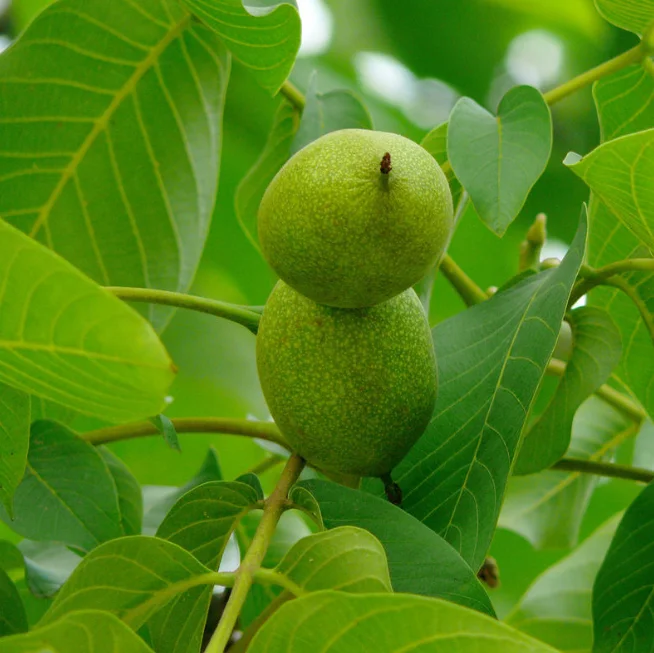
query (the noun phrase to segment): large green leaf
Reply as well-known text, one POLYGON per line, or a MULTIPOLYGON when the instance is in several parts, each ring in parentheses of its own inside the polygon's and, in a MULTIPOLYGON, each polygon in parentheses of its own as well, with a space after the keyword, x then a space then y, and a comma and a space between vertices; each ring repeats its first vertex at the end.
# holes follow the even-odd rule
POLYGON ((97 450, 103 459, 115 483, 118 500, 122 530, 124 535, 135 535, 141 533, 143 517, 143 501, 141 487, 125 464, 109 450, 100 446, 97 450))
POLYGON ((292 579, 298 585, 308 591, 331 589, 360 593, 392 591, 387 560, 382 544, 367 530, 350 526, 344 526, 305 537, 295 544, 275 569, 292 579))
POLYGON ((522 445, 514 473, 519 474, 531 474, 548 468, 563 456, 570 446, 574 416, 580 405, 606 381, 620 360, 621 352, 621 337, 617 327, 607 312, 598 308, 584 306, 571 312, 569 321, 571 327, 573 343, 572 353, 554 396, 541 416, 527 433, 522 445))
POLYGON ((654 0, 595 0, 598 11, 610 22, 617 26, 641 35, 645 32, 646 28, 654 22, 654 0))
POLYGON ((297 110, 287 102, 283 101, 278 108, 263 151, 258 159, 250 170, 240 183, 235 194, 235 211, 240 225, 251 244, 260 252, 260 248, 258 236, 257 217, 259 205, 267 187, 274 177, 290 156, 292 146, 299 123, 299 115, 297 110))
POLYGON ((520 86, 512 89, 504 96, 498 108, 498 115, 494 116, 470 98, 463 98, 458 101, 450 116, 447 139, 449 159, 456 176, 468 193, 479 216, 497 235, 502 235, 521 210, 531 189, 545 169, 550 155, 552 140, 552 128, 550 111, 541 94, 534 87, 520 86))
MULTIPOLYGON (((608 309, 620 329, 623 343, 623 359, 613 376, 636 395, 650 415, 654 416, 654 323, 650 317, 654 312, 654 272, 638 271, 619 276, 622 289, 601 286, 590 293, 590 303, 608 309)), ((603 140, 609 140, 629 133, 654 127, 654 77, 642 66, 633 66, 595 84, 593 89, 603 140)), ((596 198, 592 198, 590 209, 589 240, 589 264, 599 267, 620 259, 650 257, 653 253, 640 243, 630 230, 596 198)))
POLYGON ((301 121, 292 146, 292 153, 295 153, 313 141, 330 132, 346 128, 373 129, 372 120, 366 108, 354 94, 347 90, 336 90, 325 93, 319 93, 317 89, 317 74, 315 70, 310 77, 306 95, 306 105, 302 113, 301 121))
POLYGON ((323 480, 308 480, 296 485, 292 491, 291 498, 318 517, 327 529, 347 525, 356 526, 370 531, 382 544, 386 553, 394 591, 444 598, 492 615, 494 611, 488 597, 473 571, 449 544, 438 535, 406 513, 384 499, 323 480))
POLYGON ((8 513, 12 516, 13 494, 20 483, 26 468, 29 437, 30 417, 30 396, 10 386, 0 383, 0 501, 5 507, 8 513))
POLYGON ((596 195, 616 216, 650 250, 654 248, 654 185, 650 182, 654 175, 654 128, 643 131, 625 135, 606 142, 578 161, 568 163, 571 170, 587 183, 596 195))
POLYGON ((570 554, 538 576, 505 620, 510 625, 565 652, 574 653, 590 652, 592 645, 591 593, 595 577, 608 548, 618 523, 619 516, 615 516, 598 529, 570 554))
POLYGON ((144 536, 129 536, 108 542, 98 547, 88 554, 61 589, 40 624, 47 625, 74 611, 84 609, 98 609, 113 613, 135 629, 139 628, 153 613, 171 599, 176 591, 176 584, 186 582, 210 571, 189 553, 177 545, 162 539, 144 536))
POLYGON ((258 83, 273 94, 277 92, 290 73, 300 46, 301 32, 300 18, 294 0, 285 0, 281 2, 274 0, 252 0, 243 2, 243 0, 183 0, 190 10, 218 34, 235 57, 250 68, 258 83))
POLYGON ((27 631, 28 627, 27 619, 22 601, 16 587, 6 572, 0 567, 0 637, 21 633, 27 631))
POLYGON ((33 424, 32 428, 26 473, 14 496, 14 521, 0 507, 0 517, 14 530, 25 537, 35 540, 54 540, 85 551, 91 550, 100 543, 124 535, 119 504, 114 479, 101 455, 92 446, 80 439, 68 429, 53 422, 41 421, 33 424))
POLYGON ((654 541, 654 484, 649 484, 629 507, 619 525, 610 547, 597 576, 593 591, 593 601, 594 653, 646 653, 654 651, 654 566, 652 562, 652 548, 654 541))
POLYGON ((553 649, 485 615, 438 599, 396 594, 375 594, 361 595, 325 591, 312 594, 284 605, 263 627, 247 650, 251 653, 305 653, 314 649, 325 653, 360 653, 364 651, 375 651, 379 653, 399 653, 407 651, 420 651, 426 653, 479 653, 555 653, 553 649))
MULTIPOLYGON (((61 0, 40 14, 12 48, 0 57, 0 84, 3 99, 0 123, 0 216, 60 253, 93 279, 107 285, 131 285, 186 291, 193 279, 207 235, 217 189, 222 113, 231 59, 222 42, 173 0, 61 0)), ((147 315, 160 327, 172 313, 170 308, 152 307, 147 315)))
POLYGON ((559 267, 526 278, 498 292, 490 299, 436 326, 433 335, 439 369, 439 393, 433 417, 425 433, 393 473, 404 494, 402 507, 450 542, 474 570, 481 566, 491 541, 522 431, 546 367, 555 345, 571 288, 583 258, 586 234, 585 208, 580 225, 570 250, 559 267))
MULTIPOLYGON (((582 520, 589 502, 598 482, 598 477, 578 472, 548 471, 534 475, 521 477, 513 476, 509 479, 507 493, 498 524, 522 535, 537 549, 571 548, 576 545, 582 520)), ((635 435, 638 428, 632 421, 596 397, 590 397, 578 410, 573 423, 572 438, 568 454, 573 457, 598 461, 609 461, 620 443, 635 435)))
POLYGON ((165 404, 165 398, 174 375, 172 363, 152 327, 128 306, 102 289, 60 257, 0 220, 0 302, 2 306, 0 325, 0 380, 27 392, 31 392, 87 414, 114 421, 128 421, 160 412, 165 404))
MULTIPOLYGON (((175 504, 158 528, 157 536, 179 545, 194 555, 197 560, 212 570, 217 568, 231 534, 241 518, 259 502, 261 496, 247 483, 218 481, 201 484, 183 495, 175 504)), ((212 592, 211 586, 193 588, 179 594, 149 620, 149 627, 153 645, 158 653, 181 653, 199 651, 205 622, 212 592)))
POLYGON ((38 628, 28 633, 3 639, 1 645, 2 653, 147 653, 152 651, 139 636, 112 614, 93 610, 81 610, 65 616, 56 622, 44 627, 38 628))

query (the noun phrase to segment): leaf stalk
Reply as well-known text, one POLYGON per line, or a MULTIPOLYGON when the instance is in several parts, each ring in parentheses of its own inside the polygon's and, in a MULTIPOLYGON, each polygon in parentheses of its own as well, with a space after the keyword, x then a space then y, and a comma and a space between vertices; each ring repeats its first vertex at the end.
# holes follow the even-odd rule
POLYGON ((117 287, 106 287, 105 289, 120 299, 126 301, 164 305, 188 309, 227 319, 242 325, 249 329, 252 333, 256 334, 261 317, 258 313, 246 307, 196 296, 176 292, 143 288, 117 287))
POLYGON ((251 544, 242 561, 237 572, 232 592, 222 617, 206 649, 206 653, 223 653, 228 643, 239 615, 256 575, 261 572, 260 567, 267 551, 279 519, 284 511, 287 497, 290 489, 297 480, 305 465, 305 461, 297 454, 293 454, 289 459, 276 486, 270 496, 266 499, 262 517, 251 544))

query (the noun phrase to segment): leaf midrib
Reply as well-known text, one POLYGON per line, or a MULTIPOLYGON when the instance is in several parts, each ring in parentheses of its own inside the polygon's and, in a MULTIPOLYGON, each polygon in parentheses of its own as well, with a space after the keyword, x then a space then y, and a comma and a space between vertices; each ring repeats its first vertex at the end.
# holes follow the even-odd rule
POLYGON ((162 39, 136 67, 133 73, 116 95, 103 114, 95 122, 94 126, 64 170, 59 181, 47 201, 42 208, 30 232, 30 237, 34 238, 47 221, 52 210, 59 197, 99 135, 104 131, 114 114, 143 77, 157 61, 168 46, 184 31, 191 21, 191 14, 187 12, 182 19, 170 26, 169 30, 162 39))

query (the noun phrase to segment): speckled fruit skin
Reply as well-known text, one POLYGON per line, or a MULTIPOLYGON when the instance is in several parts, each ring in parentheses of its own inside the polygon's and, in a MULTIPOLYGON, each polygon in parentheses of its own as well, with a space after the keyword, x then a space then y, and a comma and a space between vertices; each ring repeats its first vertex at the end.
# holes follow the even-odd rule
POLYGON ((293 448, 310 463, 322 470, 362 476, 379 476, 389 472, 404 456, 424 431, 432 415, 437 389, 437 368, 430 328, 417 295, 410 289, 388 301, 370 308, 340 309, 317 304, 280 281, 274 289, 265 307, 257 336, 257 365, 262 388, 273 418, 293 448))
POLYGON ((425 275, 441 256, 448 242, 453 223, 452 197, 445 176, 432 156, 415 142, 395 134, 354 129, 328 133, 296 153, 277 174, 268 187, 260 205, 258 219, 259 238, 265 258, 281 279, 314 301, 332 306, 349 308, 371 306, 387 300, 412 286, 425 275), (385 152, 390 153, 392 170, 386 175, 379 170, 385 152))

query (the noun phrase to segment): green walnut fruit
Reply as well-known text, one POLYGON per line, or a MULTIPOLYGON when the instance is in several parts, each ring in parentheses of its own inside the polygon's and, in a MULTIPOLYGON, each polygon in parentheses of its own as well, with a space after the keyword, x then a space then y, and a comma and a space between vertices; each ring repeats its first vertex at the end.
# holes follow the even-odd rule
POLYGON ((381 476, 387 474, 404 456, 425 430, 433 411, 437 389, 436 362, 429 325, 416 293, 411 288, 388 301, 372 307, 356 309, 340 309, 315 303, 280 281, 273 291, 264 309, 257 338, 257 365, 262 388, 272 416, 293 449, 320 470, 360 476, 381 476))
POLYGON ((453 223, 452 198, 446 178, 435 160, 423 147, 400 135, 356 129, 348 129, 330 133, 313 142, 294 155, 275 176, 264 194, 258 216, 260 242, 265 258, 281 279, 301 293, 319 303, 348 308, 371 306, 390 299, 418 282, 440 258, 448 243, 453 223))

